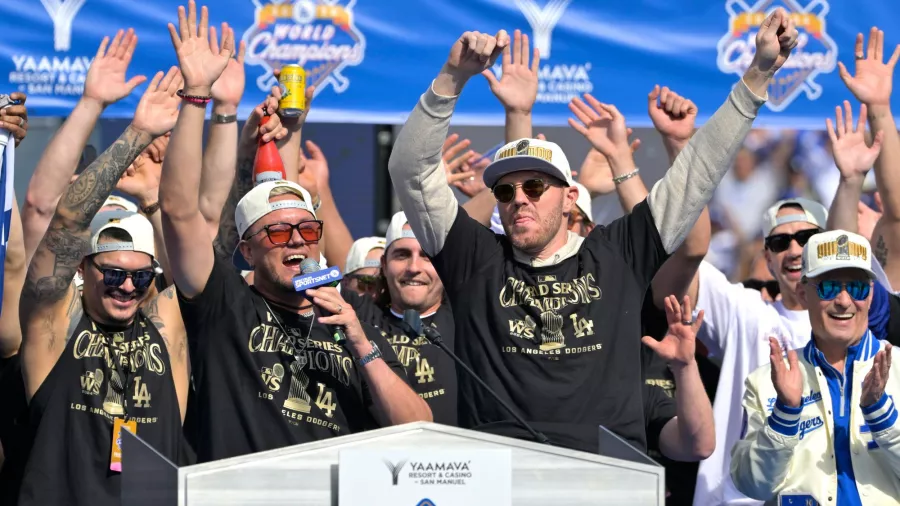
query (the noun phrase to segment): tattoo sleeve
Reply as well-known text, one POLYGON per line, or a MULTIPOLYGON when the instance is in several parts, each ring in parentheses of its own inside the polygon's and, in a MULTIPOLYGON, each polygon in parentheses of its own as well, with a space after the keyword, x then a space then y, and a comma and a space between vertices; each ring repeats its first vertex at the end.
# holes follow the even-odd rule
POLYGON ((241 144, 238 154, 237 167, 233 185, 222 211, 217 237, 214 243, 215 254, 230 265, 233 252, 240 240, 236 226, 234 214, 237 204, 243 196, 247 194, 253 187, 252 179, 253 175, 253 166, 256 153, 256 144, 248 145, 241 144))
POLYGON ((162 299, 170 301, 175 298, 176 291, 176 287, 173 285, 161 292, 149 302, 144 310, 146 316, 157 329, 168 347, 170 357, 181 359, 186 355, 186 341, 182 339, 177 349, 173 349, 172 337, 176 337, 171 335, 164 319, 160 312, 159 304, 162 299))
POLYGON ((152 140, 151 136, 138 131, 129 126, 116 142, 92 163, 64 193, 51 220, 48 230, 41 242, 29 267, 23 291, 22 307, 24 316, 40 306, 54 304, 65 296, 79 264, 90 248, 90 223, 105 201, 114 189, 120 177, 137 156, 152 140))

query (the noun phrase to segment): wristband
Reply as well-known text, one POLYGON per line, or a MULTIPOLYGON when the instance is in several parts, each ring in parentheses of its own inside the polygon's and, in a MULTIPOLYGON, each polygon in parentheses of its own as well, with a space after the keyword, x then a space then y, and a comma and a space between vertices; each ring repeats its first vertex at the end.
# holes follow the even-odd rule
POLYGON ((184 94, 183 89, 180 89, 175 93, 183 100, 188 103, 200 106, 205 106, 212 100, 212 96, 196 96, 188 95, 184 94))
POLYGON ((635 168, 633 171, 626 174, 620 176, 616 176, 612 178, 614 183, 617 185, 622 183, 627 180, 637 176, 640 170, 639 168, 635 168))
POLYGON ((148 217, 150 216, 159 210, 160 206, 158 201, 154 203, 140 209, 143 214, 148 217))
POLYGON ((232 123, 237 121, 237 115, 235 114, 223 115, 225 114, 213 114, 212 119, 213 123, 220 124, 225 124, 232 123))

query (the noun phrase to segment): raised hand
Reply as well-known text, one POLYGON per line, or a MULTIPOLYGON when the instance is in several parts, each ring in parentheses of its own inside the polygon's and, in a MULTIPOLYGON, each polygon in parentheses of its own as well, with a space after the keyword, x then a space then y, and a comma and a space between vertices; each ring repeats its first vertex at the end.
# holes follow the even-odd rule
POLYGON ((885 342, 885 349, 878 352, 874 358, 872 368, 866 376, 863 382, 860 403, 860 407, 868 407, 873 405, 879 401, 883 395, 888 380, 891 363, 891 355, 892 345, 885 342))
POLYGON ((308 156, 301 148, 299 153, 300 159, 300 164, 298 176, 298 184, 309 192, 313 200, 317 196, 320 183, 328 184, 329 175, 329 171, 327 159, 320 147, 310 140, 306 140, 306 149, 308 156))
POLYGON ((671 295, 665 298, 665 309, 668 326, 668 332, 661 342, 649 336, 642 337, 642 343, 648 347, 674 367, 683 367, 695 361, 696 341, 696 335, 702 325, 704 313, 701 309, 696 320, 692 319, 692 311, 691 300, 689 296, 685 296, 681 305, 676 297, 671 295))
POLYGON ((484 157, 475 151, 470 151, 470 154, 460 158, 465 158, 460 169, 459 174, 472 174, 469 176, 455 181, 451 184, 469 198, 471 198, 487 189, 483 179, 484 170, 488 167, 493 160, 489 157, 484 157))
POLYGON ((466 82, 473 76, 491 68, 498 57, 509 44, 509 36, 505 30, 501 30, 494 36, 476 31, 464 32, 451 48, 448 58, 434 85, 435 92, 442 95, 458 95, 466 82))
POLYGON ((182 85, 182 78, 178 67, 172 67, 165 76, 160 71, 156 74, 141 99, 134 114, 132 126, 136 129, 156 137, 160 136, 173 129, 178 118, 180 99, 176 94, 182 85))
MULTIPOLYGON (((599 195, 603 195, 610 194, 616 191, 616 185, 613 179, 613 175, 608 158, 593 147, 588 152, 579 170, 573 172, 573 177, 578 174, 578 182, 587 188, 592 197, 599 195)), ((632 153, 636 152, 641 144, 640 139, 636 139, 630 142, 632 153)), ((633 132, 631 128, 627 128, 627 134, 630 138, 633 132)))
POLYGON ((857 232, 872 243, 875 228, 883 213, 883 208, 879 194, 875 191, 875 201, 877 209, 873 209, 861 201, 858 204, 858 209, 857 232))
POLYGON ((10 94, 10 98, 19 102, 17 105, 12 105, 6 108, 0 109, 0 128, 6 129, 12 134, 15 141, 15 145, 17 148, 27 134, 28 124, 28 112, 25 104, 27 97, 25 93, 21 92, 14 92, 10 94))
POLYGON ((147 78, 141 74, 126 81, 126 73, 138 41, 138 37, 130 27, 127 31, 119 30, 110 45, 108 37, 104 37, 92 62, 85 79, 83 94, 83 98, 95 102, 103 108, 126 97, 139 85, 145 82, 147 78))
POLYGON ((579 121, 569 118, 568 122, 570 126, 584 136, 594 148, 607 157, 611 157, 624 152, 630 152, 631 148, 628 141, 628 131, 624 117, 613 105, 601 103, 589 94, 584 94, 585 102, 575 96, 569 104, 569 108, 579 121))
POLYGON ((771 75, 781 68, 798 43, 799 32, 789 14, 783 8, 779 7, 764 20, 756 35, 756 50, 752 65, 764 73, 771 75))
POLYGON ((234 52, 234 33, 226 23, 222 23, 222 46, 214 53, 210 44, 208 25, 208 10, 204 5, 201 9, 200 22, 198 27, 195 0, 189 0, 187 14, 183 5, 178 8, 179 25, 177 30, 172 23, 167 24, 184 80, 184 94, 196 96, 209 96, 212 85, 221 76, 234 52))
POLYGON ((693 133, 698 110, 695 104, 690 100, 683 97, 666 87, 661 88, 657 84, 648 96, 648 112, 654 126, 667 142, 683 145, 688 142, 693 133))
POLYGON ((803 387, 802 375, 796 351, 792 350, 787 352, 788 366, 784 363, 781 345, 775 337, 769 337, 770 349, 771 375, 778 399, 783 404, 789 407, 800 407, 803 387))
POLYGON ((445 141, 442 148, 442 159, 447 177, 447 181, 449 185, 453 185, 458 182, 474 176, 474 171, 464 169, 464 163, 470 160, 474 160, 473 156, 477 154, 473 151, 469 150, 463 154, 460 154, 467 149, 472 142, 468 139, 459 140, 459 134, 451 134, 445 141))
POLYGON ((256 145, 261 133, 263 142, 267 142, 271 140, 280 140, 287 136, 289 132, 283 125, 280 117, 276 114, 278 110, 278 99, 270 94, 263 102, 255 107, 251 112, 241 131, 240 142, 245 145, 256 145), (267 115, 273 116, 265 124, 260 125, 262 118, 267 115))
POLYGON ((883 138, 883 131, 876 132, 871 147, 866 145, 865 133, 866 129, 867 106, 861 103, 858 123, 854 130, 852 109, 849 100, 843 102, 846 118, 840 106, 835 108, 836 120, 836 125, 832 124, 831 118, 826 118, 826 127, 832 144, 834 160, 843 178, 848 179, 862 179, 872 167, 880 152, 883 138))
POLYGON ((511 49, 508 44, 502 51, 502 77, 498 80, 490 68, 483 71, 482 75, 488 80, 491 90, 508 112, 530 113, 537 98, 538 86, 538 73, 540 62, 539 50, 535 47, 530 67, 529 63, 529 39, 527 35, 523 35, 520 30, 515 30, 511 49))
POLYGON ((884 32, 873 26, 870 31, 866 54, 863 53, 863 46, 864 38, 862 32, 857 35, 854 55, 855 59, 855 76, 851 76, 842 62, 838 62, 840 76, 847 87, 859 101, 870 106, 882 105, 889 106, 892 89, 893 70, 900 56, 900 45, 895 47, 893 54, 887 63, 883 63, 884 32))
POLYGON ((122 176, 116 186, 117 190, 136 199, 143 208, 158 201, 158 192, 161 175, 162 163, 154 160, 150 153, 152 149, 157 153, 165 153, 170 137, 166 134, 155 139, 135 160, 122 176))
MULTIPOLYGON (((213 84, 211 88, 211 95, 214 101, 237 107, 239 104, 245 88, 245 77, 244 60, 246 48, 246 43, 242 40, 240 44, 235 58, 229 58, 227 65, 221 75, 213 84)), ((215 27, 209 27, 210 49, 213 54, 217 54, 221 52, 215 27)))

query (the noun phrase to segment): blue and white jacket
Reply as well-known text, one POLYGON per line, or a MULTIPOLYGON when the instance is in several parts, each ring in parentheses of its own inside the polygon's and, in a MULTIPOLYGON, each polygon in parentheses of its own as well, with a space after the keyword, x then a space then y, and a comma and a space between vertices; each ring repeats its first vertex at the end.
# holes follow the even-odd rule
POLYGON ((771 365, 761 366, 747 378, 743 400, 744 414, 743 438, 732 449, 731 474, 735 486, 747 496, 774 505, 829 505, 836 506, 898 504, 900 500, 900 426, 894 398, 900 399, 900 354, 894 354, 885 393, 877 403, 864 409, 860 407, 862 382, 872 367, 874 356, 885 345, 868 331, 860 343, 849 349, 844 373, 837 371, 826 362, 812 339, 798 354, 803 380, 803 396, 801 407, 791 408, 779 403, 771 377, 771 365))

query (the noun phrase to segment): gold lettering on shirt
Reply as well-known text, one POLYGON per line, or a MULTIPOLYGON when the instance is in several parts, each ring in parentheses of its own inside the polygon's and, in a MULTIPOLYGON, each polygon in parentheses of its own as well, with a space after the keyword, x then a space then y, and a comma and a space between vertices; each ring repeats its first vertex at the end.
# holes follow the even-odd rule
POLYGON ((94 371, 85 371, 85 373, 81 375, 81 382, 82 392, 87 395, 98 395, 100 391, 104 377, 103 371, 99 368, 94 371))

